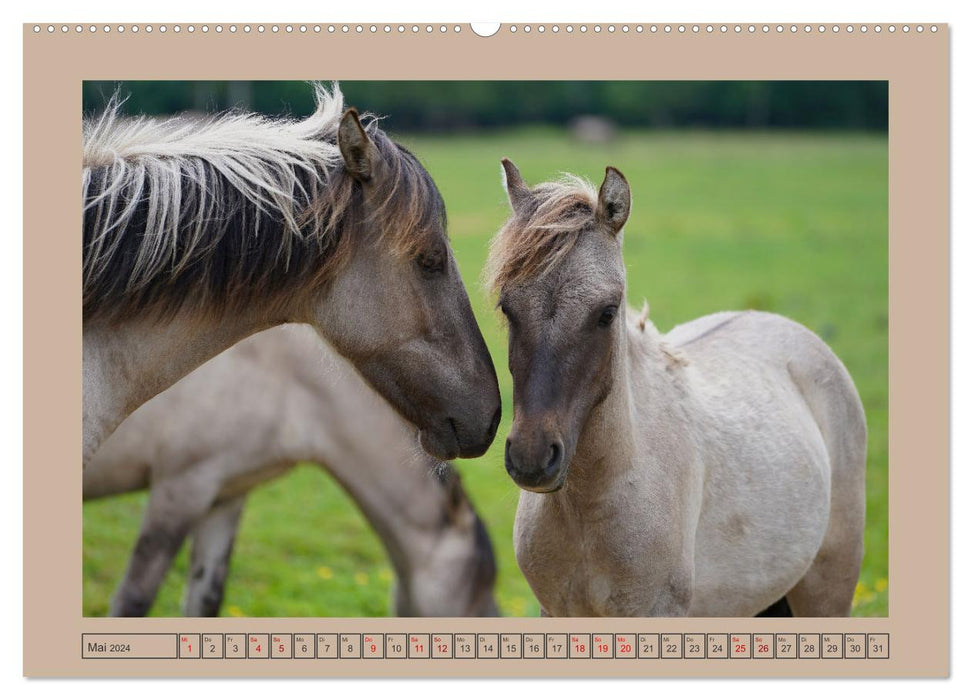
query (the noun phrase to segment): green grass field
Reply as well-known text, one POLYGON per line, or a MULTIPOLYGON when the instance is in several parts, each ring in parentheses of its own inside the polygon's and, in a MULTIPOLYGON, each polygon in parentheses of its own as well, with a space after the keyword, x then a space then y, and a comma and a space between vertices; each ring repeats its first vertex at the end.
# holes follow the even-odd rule
MULTIPOLYGON (((487 525, 498 559, 497 599, 504 616, 538 616, 538 606, 515 563, 511 538, 518 493, 502 465, 502 444, 511 424, 511 383, 506 366, 505 336, 492 303, 479 282, 489 240, 508 214, 500 180, 499 158, 511 157, 531 184, 570 170, 600 184, 607 163, 622 169, 633 187, 633 208, 624 240, 631 306, 650 300, 652 321, 663 331, 683 321, 718 310, 754 308, 774 311, 799 321, 823 336, 849 368, 865 405, 869 429, 866 552, 853 614, 880 617, 888 612, 887 508, 888 312, 888 161, 885 135, 683 132, 629 132, 609 145, 580 145, 560 131, 532 129, 470 136, 402 138, 426 162, 448 205, 450 236, 478 318, 497 367, 505 406, 497 441, 484 457, 459 463, 466 486, 487 525)), ((379 542, 339 488, 318 469, 306 465, 251 495, 237 543, 223 614, 253 616, 361 616, 388 615, 392 574, 379 542)), ((139 494, 84 505, 83 607, 86 615, 105 615, 110 594, 122 574, 138 527, 145 495, 139 494)), ((187 560, 183 551, 169 576, 151 614, 169 616, 178 614, 187 560)))

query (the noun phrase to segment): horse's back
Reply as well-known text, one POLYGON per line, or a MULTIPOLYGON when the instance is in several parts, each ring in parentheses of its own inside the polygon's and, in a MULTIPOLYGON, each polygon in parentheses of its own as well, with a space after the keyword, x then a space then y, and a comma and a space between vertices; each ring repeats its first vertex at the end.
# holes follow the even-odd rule
MULTIPOLYGON (((852 379, 841 361, 825 342, 809 329, 793 320, 776 314, 754 311, 732 311, 711 314, 677 326, 664 336, 665 343, 680 354, 706 377, 724 379, 728 374, 740 378, 762 375, 768 381, 776 379, 796 387, 822 433, 836 427, 821 425, 830 421, 824 413, 836 413, 844 430, 865 441, 866 429, 863 407, 852 379)), ((741 391, 748 392, 754 388, 741 381, 735 381, 741 391)))
MULTIPOLYGON (((830 528, 834 513, 862 530, 866 430, 862 404, 847 370, 826 344, 806 327, 780 316, 761 312, 721 312, 683 324, 666 335, 663 341, 680 357, 704 424, 705 499, 698 532, 699 575, 724 582, 729 569, 738 588, 746 587, 740 579, 750 575, 753 591, 765 588, 756 578, 779 574, 778 591, 767 591, 766 606, 782 595, 807 571, 830 528)), ((703 581, 697 605, 705 607, 705 587, 703 581)), ((709 598, 722 595, 715 584, 707 594, 709 598)))

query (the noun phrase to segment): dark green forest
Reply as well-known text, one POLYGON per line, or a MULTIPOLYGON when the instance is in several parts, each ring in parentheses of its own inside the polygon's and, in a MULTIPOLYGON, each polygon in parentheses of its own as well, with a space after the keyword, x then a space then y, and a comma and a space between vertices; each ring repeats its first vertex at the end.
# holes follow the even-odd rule
MULTIPOLYGON (((599 115, 621 126, 667 128, 742 128, 886 130, 888 115, 888 83, 884 81, 346 81, 340 83, 348 105, 386 117, 385 126, 398 131, 459 131, 527 124, 565 125, 580 115, 599 115)), ((269 114, 307 115, 313 108, 312 93, 303 81, 90 81, 83 84, 83 108, 87 114, 102 109, 115 90, 128 99, 123 108, 129 113, 164 114, 189 110, 210 112, 242 107, 269 114)))

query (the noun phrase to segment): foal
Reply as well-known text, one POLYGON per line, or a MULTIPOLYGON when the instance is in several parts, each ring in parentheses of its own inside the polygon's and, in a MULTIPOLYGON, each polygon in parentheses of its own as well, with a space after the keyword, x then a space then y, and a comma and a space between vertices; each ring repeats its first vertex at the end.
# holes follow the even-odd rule
POLYGON ((563 616, 753 616, 783 598, 796 616, 842 616, 849 615, 863 549, 866 428, 862 405, 849 374, 829 348, 809 330, 784 317, 758 312, 725 312, 698 318, 662 336, 646 318, 628 318, 621 236, 631 205, 629 184, 620 172, 609 167, 599 193, 575 177, 529 189, 512 163, 504 159, 505 185, 514 213, 494 241, 490 257, 491 282, 509 326, 509 364, 514 384, 514 422, 506 444, 506 470, 522 490, 513 533, 517 560, 546 614, 563 616))
MULTIPOLYGON (((122 581, 110 603, 112 616, 145 616, 183 541, 192 540, 191 565, 184 606, 186 616, 218 615, 240 517, 249 491, 287 472, 300 461, 317 462, 349 493, 384 545, 397 576, 393 609, 398 616, 484 616, 497 614, 492 592, 496 569, 489 537, 453 468, 426 455, 403 420, 359 378, 356 372, 306 325, 284 325, 251 336, 218 356, 136 410, 105 442, 82 475, 85 500, 150 488, 150 496, 136 544, 122 581)), ((327 539, 327 531, 314 536, 327 539)))
POLYGON ((100 118, 84 123, 82 165, 83 239, 83 463, 87 463, 103 439, 136 407, 243 337, 284 322, 307 322, 355 365, 373 387, 421 431, 422 446, 439 459, 481 455, 493 439, 501 408, 493 364, 476 322, 445 233, 445 208, 434 182, 415 157, 352 109, 345 111, 341 92, 316 86, 316 113, 299 122, 236 112, 209 118, 123 119, 116 101, 100 118))

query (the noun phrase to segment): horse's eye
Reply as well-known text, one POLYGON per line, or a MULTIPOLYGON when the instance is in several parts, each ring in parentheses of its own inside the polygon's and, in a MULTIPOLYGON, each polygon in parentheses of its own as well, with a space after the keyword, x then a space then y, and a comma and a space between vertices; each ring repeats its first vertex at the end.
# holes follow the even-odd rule
POLYGON ((598 322, 598 326, 603 327, 608 327, 613 321, 617 313, 617 307, 612 305, 605 308, 602 312, 598 322))
POLYGON ((439 274, 443 272, 445 267, 445 257, 440 250, 423 252, 418 255, 416 261, 423 274, 427 276, 431 276, 439 274))
POLYGON ((511 323, 514 321, 514 317, 512 313, 506 305, 500 302, 499 306, 500 310, 503 314, 509 323, 511 323))

